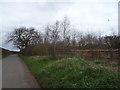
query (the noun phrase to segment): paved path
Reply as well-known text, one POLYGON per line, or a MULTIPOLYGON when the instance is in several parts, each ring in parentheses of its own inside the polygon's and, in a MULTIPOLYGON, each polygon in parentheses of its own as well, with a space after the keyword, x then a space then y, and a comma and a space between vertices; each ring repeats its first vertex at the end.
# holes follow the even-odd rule
POLYGON ((25 64, 18 56, 19 55, 13 54, 15 55, 11 55, 7 57, 2 60, 2 88, 40 88, 40 87, 37 82, 33 76, 30 72, 26 65, 25 64))
POLYGON ((2 89, 2 59, 0 59, 0 90, 2 89))

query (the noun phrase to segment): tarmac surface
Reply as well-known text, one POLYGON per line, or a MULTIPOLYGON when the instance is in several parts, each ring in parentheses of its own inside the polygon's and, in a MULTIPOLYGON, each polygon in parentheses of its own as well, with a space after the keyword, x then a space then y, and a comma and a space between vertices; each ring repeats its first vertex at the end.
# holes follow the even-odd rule
POLYGON ((29 70, 25 64, 17 54, 13 54, 15 55, 11 55, 7 57, 2 60, 2 88, 40 88, 40 87, 36 80, 29 70))

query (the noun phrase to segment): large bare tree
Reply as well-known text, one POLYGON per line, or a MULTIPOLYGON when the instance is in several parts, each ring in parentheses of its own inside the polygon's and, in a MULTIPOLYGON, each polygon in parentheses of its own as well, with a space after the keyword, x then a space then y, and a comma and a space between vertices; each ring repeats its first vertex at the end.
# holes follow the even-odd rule
POLYGON ((50 25, 48 30, 49 30, 50 43, 52 44, 52 56, 55 56, 56 46, 56 44, 60 36, 59 37, 60 27, 60 22, 58 21, 56 21, 54 25, 50 25))
POLYGON ((106 36, 105 39, 106 44, 109 49, 120 49, 120 36, 112 35, 114 36, 106 36))
POLYGON ((45 27, 44 38, 44 42, 45 50, 47 55, 51 53, 49 53, 50 41, 50 25, 48 25, 45 27))
POLYGON ((19 28, 14 29, 14 31, 10 33, 9 33, 7 42, 9 42, 7 43, 11 42, 15 45, 14 46, 21 50, 29 46, 29 45, 33 45, 38 44, 41 42, 42 42, 42 38, 40 34, 40 32, 39 34, 36 30, 35 32, 35 29, 31 27, 32 28, 21 27, 19 28))
POLYGON ((66 50, 67 46, 68 48, 70 44, 70 22, 67 16, 66 15, 61 23, 61 35, 63 43, 63 50, 66 50))

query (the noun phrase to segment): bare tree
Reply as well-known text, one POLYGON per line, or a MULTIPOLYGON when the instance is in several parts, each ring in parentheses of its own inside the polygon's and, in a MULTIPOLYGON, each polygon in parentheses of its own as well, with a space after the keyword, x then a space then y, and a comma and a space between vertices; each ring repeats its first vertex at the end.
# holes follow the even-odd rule
POLYGON ((70 34, 69 36, 70 28, 70 22, 67 16, 66 15, 61 23, 61 31, 62 29, 61 33, 62 31, 61 35, 63 42, 63 49, 64 51, 66 47, 69 47, 70 43, 70 34))
POLYGON ((49 50, 50 38, 50 25, 48 25, 45 27, 44 38, 44 43, 47 56, 49 54, 49 50))
POLYGON ((39 34, 36 30, 35 32, 35 29, 31 27, 32 28, 21 27, 19 28, 14 29, 14 31, 9 34, 8 37, 7 43, 11 42, 15 45, 14 46, 21 50, 29 46, 29 45, 33 45, 38 44, 42 42, 42 38, 40 34, 40 32, 39 34))
POLYGON ((86 41, 85 43, 85 36, 84 38, 83 33, 79 32, 77 35, 78 45, 79 49, 83 49, 85 45, 86 41))
POLYGON ((75 30, 72 32, 71 31, 72 40, 71 38, 71 43, 75 50, 77 43, 77 34, 75 30))
POLYGON ((109 49, 119 49, 120 47, 120 36, 112 35, 114 36, 106 36, 105 38, 106 44, 109 49))
POLYGON ((60 30, 60 22, 58 21, 56 21, 54 25, 50 25, 48 29, 49 29, 50 42, 52 45, 52 56, 55 56, 56 46, 56 44, 60 36, 59 34, 60 30))

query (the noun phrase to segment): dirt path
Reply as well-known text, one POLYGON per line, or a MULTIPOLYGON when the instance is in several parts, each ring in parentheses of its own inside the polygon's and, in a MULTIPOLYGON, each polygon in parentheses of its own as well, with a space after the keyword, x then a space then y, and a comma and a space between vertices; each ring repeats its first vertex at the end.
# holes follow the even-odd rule
POLYGON ((18 56, 19 55, 13 54, 15 55, 11 55, 7 57, 2 60, 2 88, 40 88, 39 84, 37 82, 33 76, 30 72, 29 70, 24 63, 18 56))

